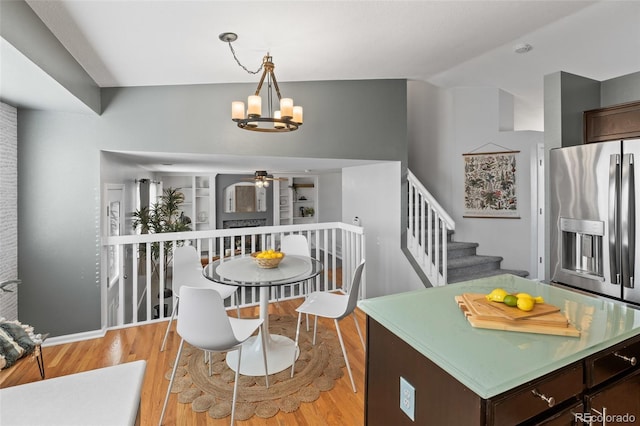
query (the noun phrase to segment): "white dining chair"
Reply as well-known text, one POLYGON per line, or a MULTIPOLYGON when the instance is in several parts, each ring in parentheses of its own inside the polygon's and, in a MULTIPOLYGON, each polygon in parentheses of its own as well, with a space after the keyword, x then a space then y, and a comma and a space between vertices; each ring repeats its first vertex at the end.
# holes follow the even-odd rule
MULTIPOLYGON (((179 295, 181 287, 185 285, 193 287, 197 287, 213 289, 219 293, 223 299, 229 298, 234 293, 238 290, 238 287, 216 283, 204 277, 202 265, 200 258, 194 246, 181 246, 175 248, 173 255, 173 276, 172 280, 173 284, 174 306, 164 337, 161 347, 161 351, 164 351, 169 332, 178 310, 180 302, 179 295)), ((240 318, 239 300, 236 300, 237 314, 240 318)))
MULTIPOLYGON (((298 312, 298 322, 296 332, 295 347, 298 348, 300 321, 303 313, 315 316, 312 345, 315 345, 316 339, 317 322, 318 316, 334 319, 335 326, 353 389, 355 394, 356 389, 346 351, 339 326, 339 321, 348 315, 352 315, 362 344, 365 349, 365 343, 354 311, 357 304, 360 285, 365 262, 363 259, 355 270, 348 294, 340 294, 316 291, 310 294, 300 307, 295 310, 298 312)), ((294 374, 295 359, 295 355, 291 369, 291 378, 294 374)))
MULTIPOLYGON (((282 237, 280 251, 287 255, 296 255, 310 257, 311 255, 307 238, 303 235, 299 234, 290 234, 282 237)), ((308 280, 302 284, 304 287, 305 299, 311 292, 311 280, 308 280)), ((309 319, 307 314, 306 319, 306 326, 308 332, 309 330, 309 319)))
MULTIPOLYGON (((255 331, 264 327, 264 319, 243 319, 231 317, 227 315, 222 298, 219 293, 212 289, 183 286, 180 290, 180 295, 182 307, 177 319, 177 331, 181 338, 180 343, 170 379, 159 423, 161 426, 165 414, 166 408, 182 351, 185 342, 208 353, 209 352, 226 352, 234 350, 238 350, 238 359, 235 371, 235 377, 232 401, 231 420, 230 425, 234 425, 235 411, 239 373, 242 355, 242 343, 252 336, 255 331)), ((261 334, 266 387, 269 388, 265 334, 263 329, 261 334)))

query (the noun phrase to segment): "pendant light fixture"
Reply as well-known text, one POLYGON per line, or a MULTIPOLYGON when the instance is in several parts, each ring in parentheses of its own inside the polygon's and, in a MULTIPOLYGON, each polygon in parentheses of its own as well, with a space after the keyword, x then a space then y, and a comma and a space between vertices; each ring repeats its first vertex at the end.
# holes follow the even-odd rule
POLYGON ((226 32, 219 35, 220 40, 227 43, 238 65, 251 74, 257 74, 263 71, 256 90, 253 95, 248 96, 246 112, 244 101, 232 101, 232 119, 240 129, 265 132, 289 132, 297 130, 303 123, 303 107, 293 105, 293 98, 282 98, 274 72, 275 67, 271 56, 267 53, 259 69, 255 72, 247 69, 237 58, 232 43, 238 38, 235 33, 226 32), (262 99, 260 93, 265 80, 267 85, 267 115, 263 114, 262 107, 262 99), (274 88, 276 93, 279 106, 279 110, 273 110, 273 92, 274 88))

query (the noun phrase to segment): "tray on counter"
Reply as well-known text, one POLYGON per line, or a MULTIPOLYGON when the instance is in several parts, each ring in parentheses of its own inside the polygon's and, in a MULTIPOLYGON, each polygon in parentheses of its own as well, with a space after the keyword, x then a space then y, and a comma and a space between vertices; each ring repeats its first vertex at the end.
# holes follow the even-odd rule
POLYGON ((527 312, 504 305, 502 309, 497 309, 489 304, 501 305, 497 303, 487 301, 484 294, 464 293, 454 298, 469 322, 473 327, 498 330, 509 331, 579 337, 581 332, 570 324, 559 308, 552 305, 544 304, 537 305, 532 312, 539 308, 546 307, 543 309, 539 309, 532 315, 521 316, 517 312, 510 316, 504 314, 503 309, 510 309, 528 314, 527 312), (511 318, 516 315, 519 319, 511 318))

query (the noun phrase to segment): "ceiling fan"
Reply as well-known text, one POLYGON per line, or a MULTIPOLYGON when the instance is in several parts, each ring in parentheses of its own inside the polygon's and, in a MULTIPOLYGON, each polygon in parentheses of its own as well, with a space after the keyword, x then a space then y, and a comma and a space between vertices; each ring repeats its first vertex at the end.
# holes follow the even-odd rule
POLYGON ((246 179, 253 181, 257 188, 268 187, 271 181, 285 181, 289 179, 285 178, 277 178, 263 170, 259 170, 254 173, 254 177, 246 179))

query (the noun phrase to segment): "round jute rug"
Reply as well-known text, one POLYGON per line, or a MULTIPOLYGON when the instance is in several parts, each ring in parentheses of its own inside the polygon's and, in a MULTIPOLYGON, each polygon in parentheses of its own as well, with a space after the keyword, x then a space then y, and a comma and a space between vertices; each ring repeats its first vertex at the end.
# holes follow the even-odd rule
MULTIPOLYGON (((319 398, 320 392, 332 389, 335 381, 345 375, 342 369, 345 365, 340 346, 336 333, 318 324, 316 346, 311 345, 313 333, 312 323, 307 333, 305 325, 301 324, 299 341, 300 355, 295 364, 294 378, 290 378, 290 369, 268 376, 270 387, 266 389, 264 376, 239 376, 235 419, 246 420, 256 415, 262 418, 269 418, 281 411, 289 413, 298 409, 302 403, 313 402, 319 398)), ((209 376, 209 367, 204 358, 204 352, 185 343, 171 393, 178 393, 178 402, 191 405, 193 412, 207 412, 213 418, 219 419, 230 415, 235 372, 228 367, 225 361, 226 353, 211 353, 213 375, 209 376)), ((271 333, 283 335, 295 339, 296 317, 289 316, 269 315, 269 328, 271 333)), ((169 381, 173 364, 173 359, 164 377, 169 381)))

